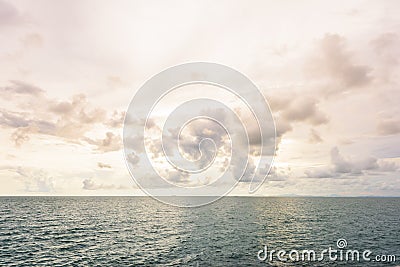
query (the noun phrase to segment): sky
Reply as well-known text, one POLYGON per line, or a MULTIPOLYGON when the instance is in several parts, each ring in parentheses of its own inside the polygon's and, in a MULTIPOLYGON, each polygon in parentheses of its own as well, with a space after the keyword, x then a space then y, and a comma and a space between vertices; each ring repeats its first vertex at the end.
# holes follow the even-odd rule
MULTIPOLYGON (((249 77, 262 93, 270 106, 276 127, 276 149, 274 162, 267 180, 254 195, 268 196, 297 195, 330 196, 400 196, 400 78, 400 22, 398 1, 138 1, 19 1, 0 0, 0 138, 2 152, 0 156, 0 195, 144 195, 129 174, 124 158, 122 137, 125 114, 132 98, 145 81, 166 68, 187 62, 215 62, 233 68, 249 77)), ((169 106, 184 98, 182 94, 166 100, 158 111, 158 118, 164 116, 169 106)), ((230 195, 248 195, 246 181, 240 182, 230 195)), ((210 137, 218 132, 215 126, 203 121, 199 122, 210 137)), ((145 151, 131 155, 131 162, 139 162, 145 151)), ((185 93, 199 96, 200 89, 186 88, 185 93)), ((224 165, 226 153, 221 153, 215 163, 224 165)), ((178 183, 185 181, 170 172, 170 179, 178 183)), ((156 162, 162 159, 152 151, 152 157, 156 162)), ((216 148, 223 148, 226 143, 224 139, 216 148)), ((188 128, 187 136, 195 134, 188 128)))

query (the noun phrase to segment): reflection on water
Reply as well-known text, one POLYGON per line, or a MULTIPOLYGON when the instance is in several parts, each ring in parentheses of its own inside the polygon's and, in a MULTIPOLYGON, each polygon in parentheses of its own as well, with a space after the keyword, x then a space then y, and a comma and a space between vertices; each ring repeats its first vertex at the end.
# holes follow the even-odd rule
MULTIPOLYGON (((265 245, 274 249, 310 249, 321 250, 330 246, 334 247, 338 238, 345 238, 352 249, 369 249, 377 253, 398 254, 400 250, 400 198, 261 198, 227 197, 208 206, 197 208, 179 208, 166 205, 146 197, 0 197, 0 204, 0 265, 16 264, 25 265, 110 265, 211 266, 268 266, 267 262, 260 262, 257 258, 257 253, 265 245)), ((272 263, 282 267, 283 263, 272 263)), ((342 262, 343 267, 350 264, 342 262)))

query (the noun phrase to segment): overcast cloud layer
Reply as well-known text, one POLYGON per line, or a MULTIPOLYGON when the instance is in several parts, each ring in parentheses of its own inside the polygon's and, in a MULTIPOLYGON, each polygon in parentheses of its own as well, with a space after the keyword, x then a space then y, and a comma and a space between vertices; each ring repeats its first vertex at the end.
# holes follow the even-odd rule
MULTIPOLYGON (((400 196, 400 61, 400 22, 398 1, 323 2, 319 1, 288 2, 284 1, 167 1, 0 1, 0 131, 2 152, 0 162, 1 195, 49 194, 54 195, 143 195, 129 176, 122 153, 122 127, 126 109, 136 90, 153 75, 170 66, 193 61, 208 61, 227 65, 247 75, 262 91, 271 107, 277 128, 277 148, 275 161, 267 181, 256 194, 261 195, 324 195, 357 196, 361 195, 400 196)), ((226 134, 204 121, 201 134, 218 140, 219 157, 218 167, 221 172, 227 166, 226 134)), ((196 157, 196 129, 189 128, 181 148, 189 157, 196 157)), ((149 148, 155 162, 162 160, 155 140, 149 140, 149 148)), ((186 183, 188 178, 171 171, 166 173, 167 179, 179 183, 186 183)), ((145 151, 135 151, 127 157, 130 165, 138 164, 145 151)), ((245 181, 230 194, 239 195, 248 194, 245 181)), ((143 118, 126 118, 129 123, 143 126, 143 118)), ((158 129, 155 121, 148 124, 150 131, 158 129)), ((217 113, 224 121, 224 114, 210 108, 209 113, 217 113)), ((140 136, 132 136, 132 145, 140 141, 140 136)), ((256 141, 249 153, 253 156, 256 141)), ((258 172, 267 172, 267 168, 260 168, 258 172)), ((204 177, 205 182, 213 177, 204 177)))

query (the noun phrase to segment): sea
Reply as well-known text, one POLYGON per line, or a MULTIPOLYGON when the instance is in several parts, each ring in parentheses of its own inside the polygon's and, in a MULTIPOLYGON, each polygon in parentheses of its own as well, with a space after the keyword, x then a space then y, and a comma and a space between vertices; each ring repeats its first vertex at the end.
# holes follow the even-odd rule
POLYGON ((194 208, 182 208, 170 206, 148 197, 21 197, 0 197, 0 266, 400 266, 400 198, 254 197, 226 197, 206 206, 194 208))

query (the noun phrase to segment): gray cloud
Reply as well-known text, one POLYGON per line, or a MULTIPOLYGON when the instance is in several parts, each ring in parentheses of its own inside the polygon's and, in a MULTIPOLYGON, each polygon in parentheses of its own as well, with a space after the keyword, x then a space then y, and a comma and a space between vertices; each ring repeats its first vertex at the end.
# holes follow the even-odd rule
POLYGON ((106 117, 106 112, 102 109, 97 108, 93 109, 88 109, 88 102, 86 96, 82 94, 73 96, 71 102, 67 101, 60 102, 56 101, 48 100, 49 107, 49 111, 61 116, 62 120, 70 122, 75 122, 83 124, 90 124, 99 123, 104 121, 106 117))
POLYGON ((180 184, 186 184, 189 182, 188 177, 189 179, 189 175, 186 173, 178 171, 166 171, 166 176, 164 176, 165 178, 166 179, 172 182, 180 184))
POLYGON ((97 150, 101 152, 108 152, 120 150, 122 148, 122 144, 121 137, 111 132, 107 132, 105 138, 103 139, 92 139, 87 137, 83 139, 89 144, 94 145, 95 145, 97 150))
MULTIPOLYGON (((221 173, 225 171, 228 163, 227 156, 230 156, 231 149, 231 144, 227 133, 223 127, 211 120, 205 119, 197 119, 186 125, 181 134, 178 148, 177 141, 180 128, 168 129, 163 137, 163 146, 162 146, 160 136, 146 136, 145 143, 146 148, 151 154, 152 159, 156 162, 164 162, 166 156, 161 152, 164 146, 167 155, 172 158, 179 152, 182 156, 190 161, 195 161, 194 163, 200 169, 211 163, 215 154, 218 159, 216 164, 221 164, 218 169, 221 173), (199 143, 201 145, 199 151, 199 143)), ((142 145, 143 136, 132 135, 125 138, 129 149, 135 152, 127 155, 127 162, 136 166, 139 160, 137 153, 142 153, 145 151, 138 151, 142 145)), ((227 118, 227 114, 224 110, 208 108, 207 110, 203 110, 202 113, 216 119, 228 129, 232 129, 234 135, 236 125, 232 125, 232 120, 227 118)), ((186 173, 172 170, 161 175, 168 180, 177 183, 187 184, 193 182, 186 173)), ((247 157, 243 157, 236 162, 231 162, 231 170, 234 177, 240 178, 243 170, 239 168, 247 157)), ((246 170, 245 177, 249 177, 254 172, 256 167, 250 157, 250 164, 246 170)), ((245 142, 236 142, 237 151, 247 151, 248 147, 244 146, 245 142)), ((135 123, 136 126, 144 127, 141 118, 134 119, 130 118, 130 123, 135 123)), ((252 138, 256 140, 251 146, 250 155, 256 146, 260 146, 260 139, 252 138)), ((155 131, 161 134, 160 130, 156 124, 151 124, 150 129, 155 131)), ((247 134, 256 136, 257 132, 252 129, 247 134)), ((180 163, 178 166, 183 167, 180 163)))
POLYGON ((315 54, 306 65, 306 73, 313 78, 329 80, 330 88, 324 88, 324 93, 330 94, 348 91, 355 88, 368 84, 372 81, 372 77, 370 76, 371 68, 367 66, 355 63, 351 52, 346 48, 346 39, 340 35, 334 34, 326 34, 318 43, 315 54))
POLYGON ((105 152, 117 150, 121 148, 120 138, 115 136, 110 130, 106 134, 105 139, 99 140, 94 140, 85 136, 97 123, 105 126, 109 129, 122 127, 124 112, 115 111, 108 117, 106 111, 100 108, 91 108, 86 96, 82 94, 74 95, 69 101, 60 101, 48 98, 43 89, 20 81, 11 81, 11 84, 0 88, 3 94, 0 96, 7 101, 7 95, 15 99, 15 101, 20 103, 20 108, 25 112, 14 111, 3 109, 0 110, 0 126, 10 128, 15 130, 11 138, 17 146, 21 146, 24 142, 28 141, 31 134, 41 134, 50 135, 63 138, 71 142, 78 143, 84 141, 97 146, 96 150, 105 152), (24 96, 24 98, 14 98, 18 95, 24 96))
POLYGON ((145 151, 143 151, 143 145, 142 147, 143 141, 143 135, 133 135, 125 137, 126 141, 126 144, 128 148, 133 150, 137 153, 141 153, 145 151))
POLYGON ((383 118, 379 121, 378 128, 378 133, 382 135, 390 135, 399 134, 400 132, 400 120, 396 118, 383 118))
POLYGON ((343 157, 340 153, 337 147, 332 148, 330 153, 331 161, 331 165, 328 167, 311 169, 304 172, 307 178, 345 178, 353 176, 357 176, 368 175, 376 173, 393 172, 398 170, 399 166, 393 162, 389 162, 372 157, 359 158, 355 159, 348 159, 343 157))
POLYGON ((304 121, 308 122, 313 125, 317 125, 327 123, 328 119, 325 114, 318 110, 317 105, 318 101, 314 98, 303 96, 304 97, 299 97, 295 100, 288 101, 286 104, 286 108, 281 110, 281 116, 285 119, 290 122, 295 122, 304 121))
POLYGON ((109 184, 97 183, 93 178, 90 178, 83 180, 83 184, 82 189, 87 190, 120 190, 129 189, 129 187, 121 185, 109 184))
POLYGON ((0 87, 0 92, 4 98, 4 94, 8 95, 13 94, 24 94, 29 95, 38 96, 44 93, 44 92, 45 91, 40 88, 30 84, 20 81, 14 80, 10 80, 10 85, 6 86, 0 87))
MULTIPOLYGON (((277 139, 278 137, 280 142, 280 138, 286 133, 293 130, 293 128, 290 122, 280 118, 277 116, 275 120, 276 130, 277 139)), ((277 142, 278 144, 280 143, 278 142, 277 142)))
POLYGON ((4 110, 0 110, 0 124, 3 126, 7 126, 13 128, 26 127, 30 125, 31 121, 25 117, 29 116, 25 113, 16 112, 12 112, 4 110))
POLYGON ((285 91, 278 94, 270 94, 268 98, 269 103, 274 116, 276 128, 276 147, 279 151, 279 145, 284 134, 295 129, 295 125, 300 122, 309 124, 313 126, 317 126, 327 124, 329 120, 328 116, 319 108, 319 99, 306 93, 300 94, 294 91, 290 92, 285 91))
POLYGON ((120 128, 123 126, 125 115, 126 114, 125 111, 120 111, 122 112, 116 111, 114 111, 108 120, 107 120, 105 124, 110 127, 113 128, 120 128))
MULTIPOLYGON (((223 128, 213 121, 205 119, 200 119, 188 124, 181 133, 180 128, 168 129, 162 139, 157 136, 146 136, 145 143, 147 150, 151 152, 153 159, 164 157, 163 149, 170 158, 178 153, 180 153, 190 160, 195 160, 199 167, 202 168, 212 161, 212 160, 216 152, 218 156, 226 155, 229 144, 229 140, 227 134, 223 128), (177 144, 179 138, 179 149, 177 144), (199 149, 200 142, 201 143, 200 150, 199 149), (213 140, 214 144, 210 141, 213 140)), ((128 147, 138 153, 140 153, 141 144, 143 136, 132 136, 127 138, 128 147)), ((223 124, 228 122, 225 122, 226 113, 222 110, 207 109, 204 113, 209 115, 210 117, 217 118, 223 124)), ((156 124, 150 120, 149 120, 147 125, 151 126, 148 128, 157 129, 158 134, 161 134, 160 130, 156 124)), ((142 120, 137 120, 137 124, 141 126, 143 125, 142 120)))
POLYGON ((112 168, 112 166, 108 164, 100 162, 99 163, 98 161, 97 166, 102 169, 105 168, 112 168))
POLYGON ((321 168, 317 168, 317 169, 306 170, 305 173, 306 177, 311 178, 333 178, 337 177, 334 172, 330 169, 321 168))
MULTIPOLYGON (((291 174, 291 168, 289 167, 284 168, 282 167, 279 168, 275 166, 272 166, 269 173, 268 172, 267 181, 284 181, 288 179, 291 174)), ((266 173, 267 169, 262 170, 266 173)))
POLYGON ((7 26, 18 25, 27 21, 25 17, 21 14, 17 8, 10 3, 6 2, 7 1, 0 0, 0 27, 5 26, 7 26))
POLYGON ((233 175, 234 179, 242 179, 239 181, 244 182, 251 182, 254 175, 256 171, 256 166, 253 161, 252 158, 240 157, 236 157, 236 161, 233 159, 231 160, 232 168, 233 175), (241 162, 246 162, 247 160, 247 166, 246 170, 243 170, 243 169, 239 167, 241 162))
POLYGON ((284 94, 274 95, 270 95, 268 98, 272 111, 275 115, 277 121, 284 120, 283 125, 287 125, 283 129, 289 130, 292 128, 286 124, 291 124, 295 122, 307 122, 312 125, 317 125, 326 124, 329 120, 327 116, 320 110, 318 105, 320 101, 316 98, 305 94, 300 95, 295 92, 288 92, 284 94))
MULTIPOLYGON (((185 135, 181 135, 180 140, 180 148, 185 156, 192 160, 198 160, 199 167, 203 167, 210 163, 214 156, 219 156, 226 155, 227 152, 224 148, 230 147, 228 136, 224 129, 217 124, 213 121, 207 120, 197 120, 194 124, 189 124, 185 135), (201 151, 199 149, 199 145, 201 140, 211 139, 214 142, 208 141, 202 142, 200 147, 201 151)), ((228 122, 223 122, 225 114, 222 110, 221 113, 218 117, 221 119, 220 123, 226 123, 228 122)))
POLYGON ((11 140, 13 140, 16 146, 21 146, 25 142, 29 140, 29 135, 35 133, 47 134, 51 135, 55 135, 56 124, 42 120, 30 119, 29 117, 30 115, 26 113, 16 112, 11 112, 4 110, 0 110, 0 126, 11 128, 15 129, 11 136, 11 140))
POLYGON ((314 144, 323 142, 323 140, 320 135, 315 129, 311 129, 310 132, 309 142, 314 144))
POLYGON ((127 158, 128 162, 129 163, 134 166, 135 166, 139 163, 140 159, 140 157, 134 152, 130 152, 132 153, 128 154, 127 158))

